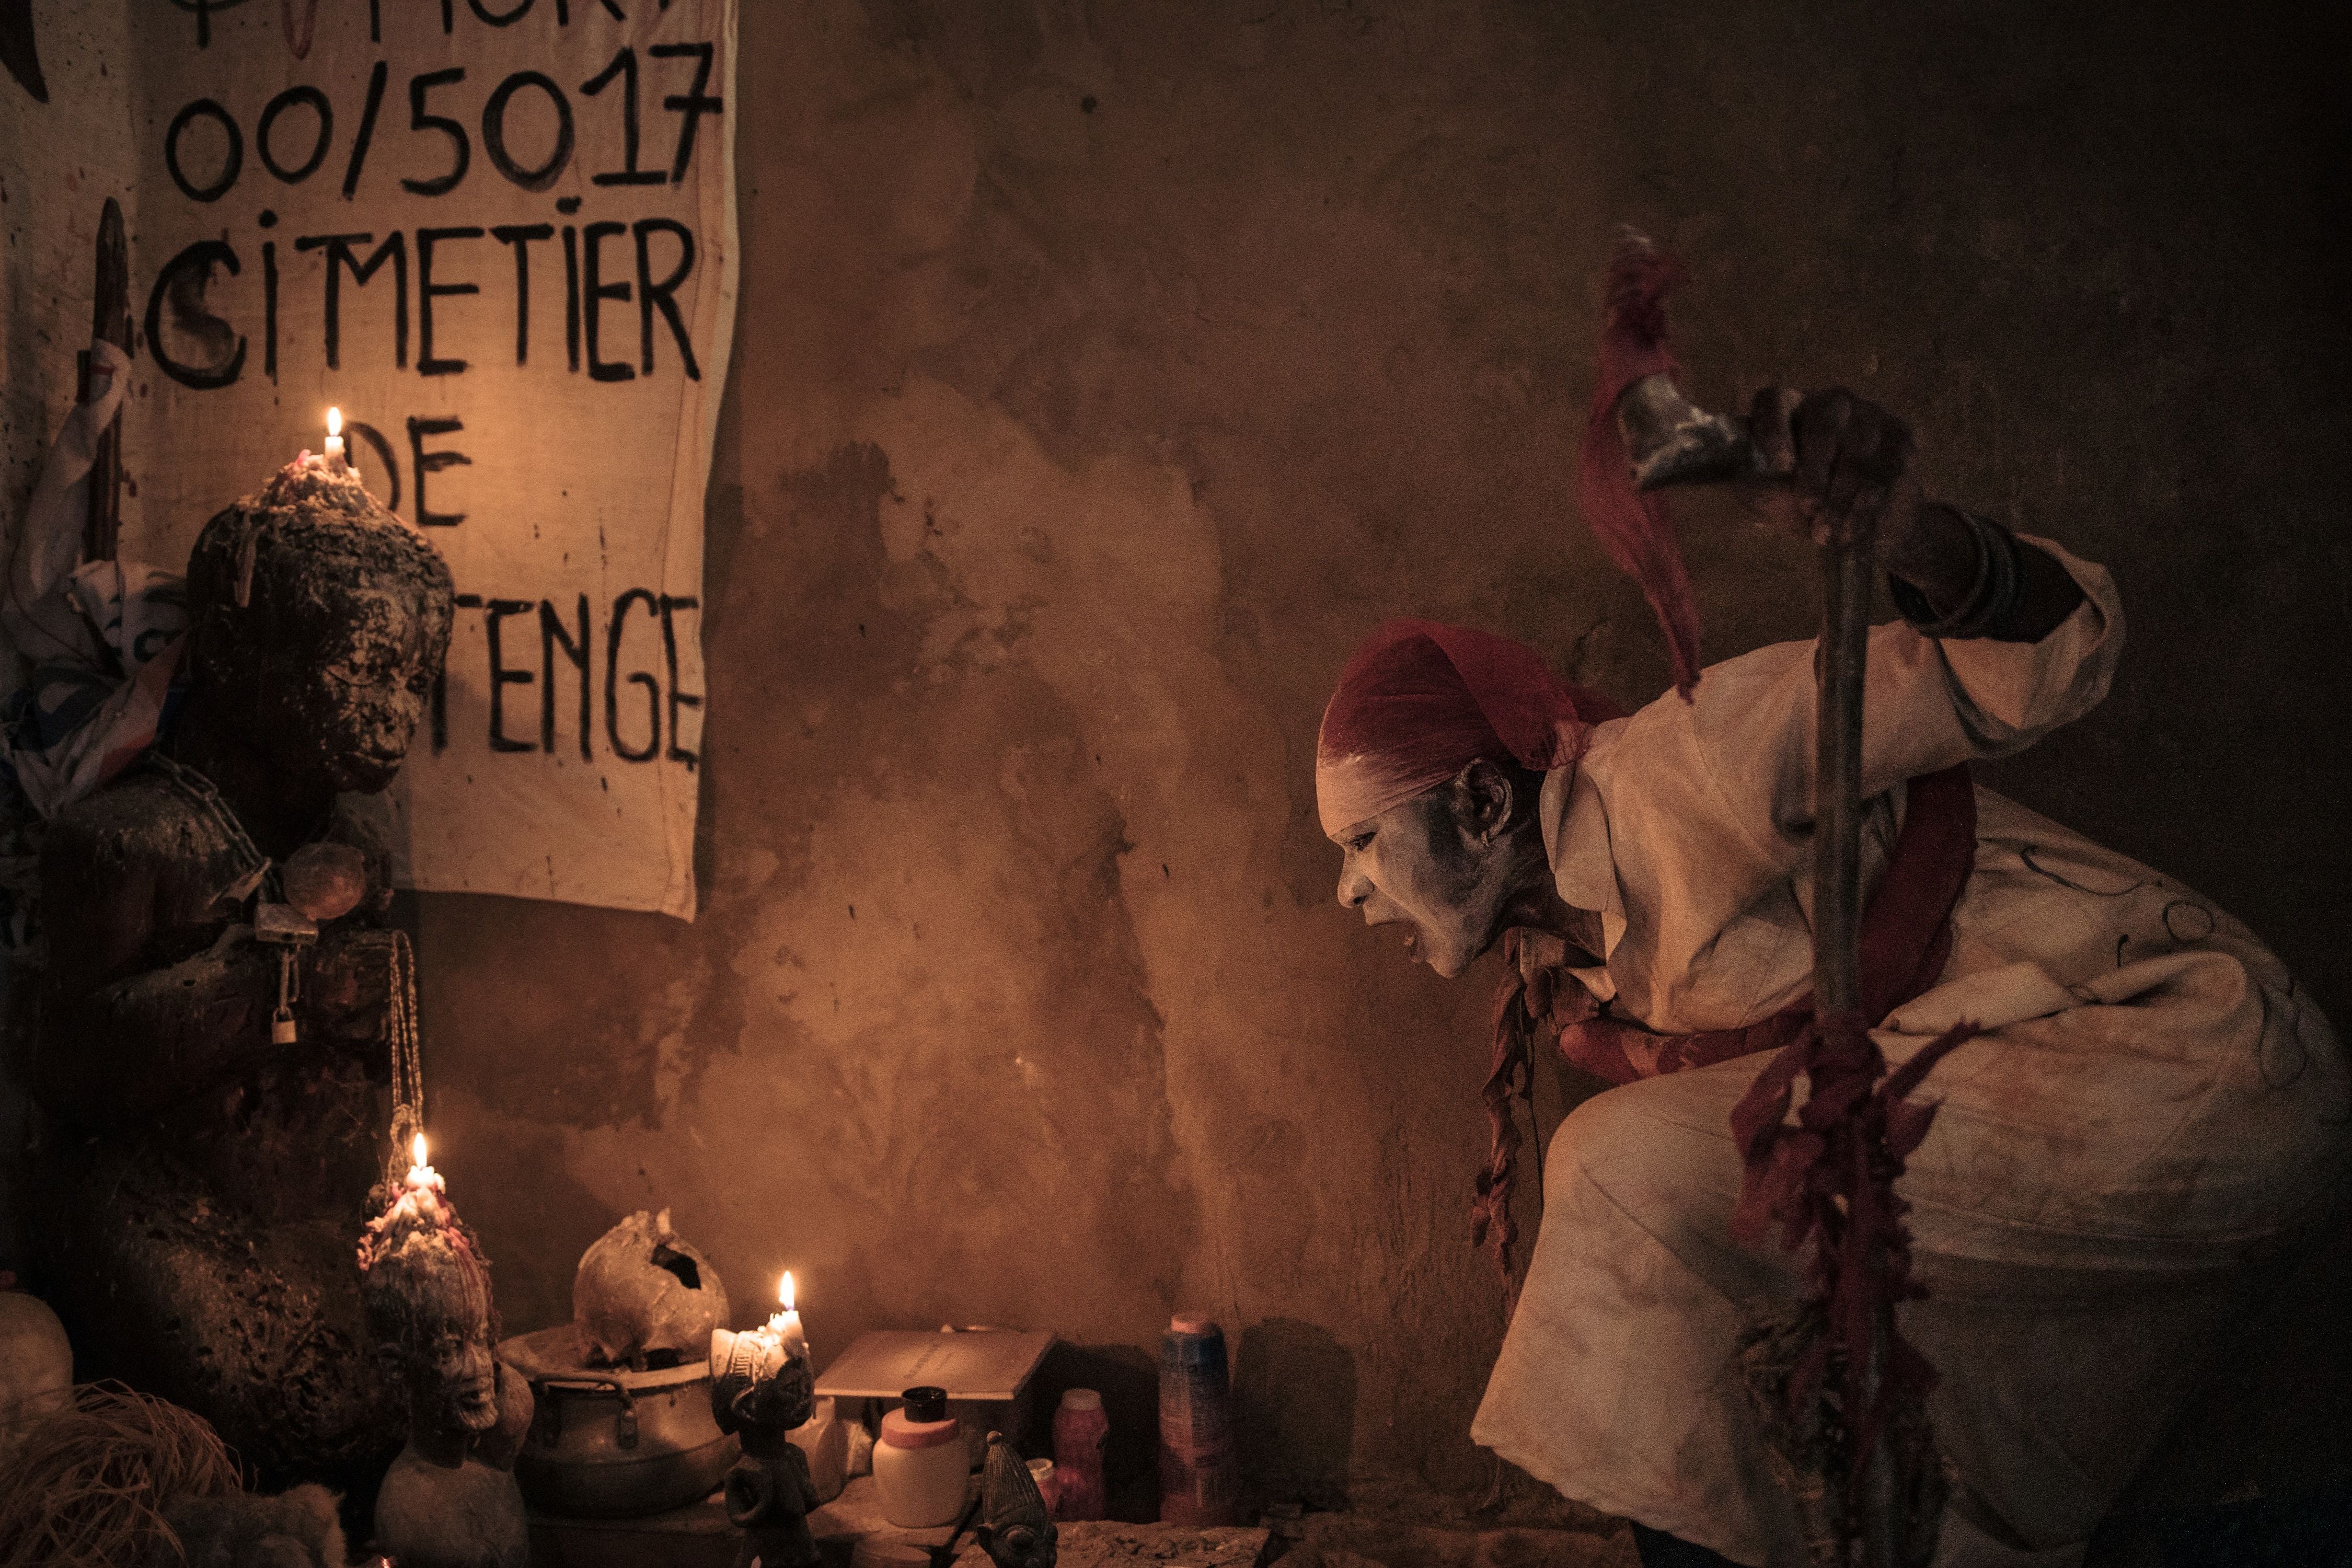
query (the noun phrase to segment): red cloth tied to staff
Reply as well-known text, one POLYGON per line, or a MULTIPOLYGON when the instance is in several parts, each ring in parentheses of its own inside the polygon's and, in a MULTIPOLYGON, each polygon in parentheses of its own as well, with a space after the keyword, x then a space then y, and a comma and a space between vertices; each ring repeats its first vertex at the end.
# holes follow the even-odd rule
POLYGON ((1631 235, 1616 252, 1608 278, 1595 388, 1579 455, 1577 483, 1579 505, 1587 525, 1615 564, 1641 586, 1668 641, 1678 691, 1686 701, 1700 678, 1698 616, 1687 574, 1660 494, 1634 489, 1628 452, 1615 415, 1618 401, 1627 388, 1650 374, 1673 374, 1679 368, 1666 347, 1664 299, 1682 275, 1676 264, 1631 235))
MULTIPOLYGON (((1785 1249, 1803 1256, 1812 1295, 1826 1312, 1828 1332, 1815 1338, 1792 1370, 1782 1397, 1791 1428, 1805 1429, 1807 1406, 1832 1386, 1850 1436, 1849 1501, 1859 1505, 1864 1456, 1890 1424, 1901 1430, 1898 1412, 1933 1392, 1938 1374, 1887 1315, 1881 1346, 1885 1362, 1874 1390, 1864 1351, 1879 1334, 1882 1312, 1928 1293, 1913 1277, 1907 1203, 1894 1190, 1908 1155, 1924 1141, 1937 1108, 1906 1100, 1941 1058, 1979 1032, 1967 1022, 1953 1026, 1891 1072, 1859 1012, 1811 1020, 1800 1037, 1768 1064, 1733 1111, 1732 1128, 1745 1164, 1742 1193, 1728 1228, 1735 1242, 1756 1247, 1777 1223, 1785 1249), (1798 1077, 1808 1079, 1810 1094, 1792 1127, 1787 1121, 1798 1077)), ((1929 1451, 1914 1453, 1911 1463, 1935 1463, 1929 1451)), ((1907 1441, 1924 1443, 1923 1430, 1915 1428, 1907 1441)))
MULTIPOLYGON (((1864 912, 1858 946, 1859 1006, 1819 1018, 1809 1001, 1741 1028, 1664 1037, 1603 1016, 1570 976, 1528 974, 1497 1005, 1495 1061, 1486 1092, 1497 1139, 1473 1215, 1474 1239, 1491 1234, 1498 1265, 1509 1279, 1508 1154, 1518 1141, 1508 1097, 1526 1089, 1536 1030, 1548 1025, 1568 1058, 1617 1083, 1769 1050, 1777 1053, 1734 1110, 1732 1130, 1744 1162, 1742 1193, 1729 1228, 1735 1241, 1753 1247, 1776 1221, 1787 1249, 1805 1254, 1813 1294, 1828 1316, 1828 1332, 1812 1340, 1785 1392, 1793 1429, 1806 1428, 1805 1408, 1831 1380, 1852 1442, 1846 1476, 1857 1504, 1864 1464, 1883 1429, 1931 1389, 1936 1373, 1892 1324, 1893 1304, 1925 1293, 1911 1278, 1907 1206, 1894 1188, 1935 1111, 1905 1100, 1940 1058, 1977 1031, 1961 1024, 1891 1071, 1869 1031, 1874 1022, 1936 984, 1951 951, 1950 918, 1974 866, 1974 793, 1965 764, 1910 781, 1904 829, 1864 912), (1808 1080, 1809 1099, 1789 1126, 1795 1081, 1808 1080), (1865 1371, 1873 1344, 1884 1351, 1883 1378, 1865 1371)), ((1630 230, 1611 263, 1594 394, 1579 461, 1578 493, 1588 525, 1614 563, 1641 584, 1670 643, 1679 694, 1687 702, 1699 678, 1696 606, 1660 496, 1635 491, 1616 407, 1625 391, 1643 377, 1676 372, 1666 344, 1664 299, 1680 271, 1630 230)))

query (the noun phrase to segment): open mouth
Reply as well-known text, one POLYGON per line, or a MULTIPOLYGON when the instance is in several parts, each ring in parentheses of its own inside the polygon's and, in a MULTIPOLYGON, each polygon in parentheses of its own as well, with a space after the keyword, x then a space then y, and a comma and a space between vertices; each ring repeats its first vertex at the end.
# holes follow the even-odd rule
POLYGON ((1421 937, 1417 930, 1409 927, 1405 932, 1402 939, 1405 949, 1409 956, 1417 960, 1421 957, 1421 937))

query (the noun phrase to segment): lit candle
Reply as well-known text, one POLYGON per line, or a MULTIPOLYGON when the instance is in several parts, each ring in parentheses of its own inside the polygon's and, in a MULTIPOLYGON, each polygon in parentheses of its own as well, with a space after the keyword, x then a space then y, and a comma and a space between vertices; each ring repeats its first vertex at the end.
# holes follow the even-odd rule
POLYGON ((419 1131, 412 1141, 412 1164, 406 1174, 404 1192, 399 1194, 394 1204, 394 1211, 404 1208, 421 1215, 430 1215, 446 1202, 446 1190, 444 1179, 427 1162, 427 1147, 425 1135, 419 1131))
POLYGON ((785 1359, 805 1359, 808 1353, 807 1344, 800 1315, 795 1309, 795 1291, 792 1273, 788 1270, 782 1275, 778 1297, 783 1310, 772 1315, 768 1322, 768 1330, 779 1337, 785 1359))
POLYGON ((736 1333, 721 1328, 713 1331, 709 1363, 714 1376, 725 1376, 730 1372, 756 1382, 781 1376, 796 1362, 806 1363, 808 1348, 800 1315, 794 1308, 794 1287, 789 1270, 782 1277, 778 1293, 782 1310, 772 1314, 764 1326, 736 1333))
POLYGON ((342 422, 339 407, 331 407, 327 416, 327 433, 325 444, 325 463, 329 473, 341 474, 347 467, 343 437, 341 434, 342 422))

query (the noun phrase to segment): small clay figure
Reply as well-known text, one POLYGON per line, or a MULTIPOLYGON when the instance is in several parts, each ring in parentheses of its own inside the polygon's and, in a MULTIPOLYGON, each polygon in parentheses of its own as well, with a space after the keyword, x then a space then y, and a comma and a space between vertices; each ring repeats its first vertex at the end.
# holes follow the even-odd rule
POLYGON ((49 984, 34 1076, 47 1129, 41 1158, 41 1281, 85 1356, 84 1375, 118 1377, 204 1415, 268 1489, 320 1480, 350 1493, 355 1518, 400 1440, 402 1415, 370 1364, 349 1246, 386 1152, 386 1008, 394 935, 381 926, 391 895, 383 854, 338 805, 339 792, 379 792, 393 780, 443 668, 454 607, 450 572, 430 543, 372 500, 354 478, 291 464, 262 491, 219 513, 204 529, 189 562, 184 691, 163 737, 144 759, 52 821, 40 862, 49 984), (263 917, 317 931, 299 949, 255 942, 263 917))
POLYGON ((496 1358, 497 1322, 489 1288, 488 1266, 472 1235, 435 1189, 410 1189, 371 1226, 360 1250, 363 1300, 381 1371, 407 1402, 409 1438, 383 1479, 374 1505, 374 1547, 404 1568, 524 1568, 530 1555, 524 1508, 510 1469, 534 1413, 530 1385, 496 1358))
MULTIPOLYGON (((813 1372, 805 1356, 794 1356, 772 1375, 759 1376, 749 1357, 731 1359, 712 1383, 712 1411, 722 1432, 739 1436, 744 1454, 723 1479, 728 1521, 744 1532, 735 1568, 815 1568, 820 1561, 806 1516, 819 1504, 805 1454, 788 1436, 810 1419, 814 1402, 813 1372)), ((714 1342, 714 1360, 724 1354, 724 1345, 714 1342)))
POLYGON ((1055 1568, 1058 1531, 1027 1465, 999 1432, 990 1434, 982 1482, 981 1521, 975 1531, 976 1539, 998 1568, 1055 1568))

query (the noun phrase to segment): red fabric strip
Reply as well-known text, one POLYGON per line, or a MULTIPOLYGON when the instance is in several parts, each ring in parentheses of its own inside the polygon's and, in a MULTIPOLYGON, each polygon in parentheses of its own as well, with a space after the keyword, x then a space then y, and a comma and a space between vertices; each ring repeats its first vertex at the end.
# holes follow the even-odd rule
POLYGON ((1593 396, 1578 461, 1577 489, 1580 511, 1599 543, 1615 564, 1641 586, 1668 641, 1678 691, 1687 700, 1700 678, 1698 616, 1686 572, 1660 493, 1636 491, 1614 408, 1623 390, 1646 375, 1675 373, 1678 367, 1666 347, 1664 297, 1681 277, 1680 268, 1643 241, 1630 237, 1621 245, 1610 268, 1593 396))

